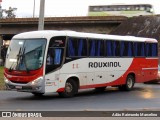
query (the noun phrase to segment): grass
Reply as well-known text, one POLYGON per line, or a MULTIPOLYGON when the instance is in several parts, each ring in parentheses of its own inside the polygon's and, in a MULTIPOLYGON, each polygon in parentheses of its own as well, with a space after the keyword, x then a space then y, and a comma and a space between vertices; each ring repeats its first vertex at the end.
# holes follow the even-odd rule
POLYGON ((4 67, 0 66, 0 90, 3 90, 5 88, 4 81, 4 76, 3 75, 4 71, 4 67))

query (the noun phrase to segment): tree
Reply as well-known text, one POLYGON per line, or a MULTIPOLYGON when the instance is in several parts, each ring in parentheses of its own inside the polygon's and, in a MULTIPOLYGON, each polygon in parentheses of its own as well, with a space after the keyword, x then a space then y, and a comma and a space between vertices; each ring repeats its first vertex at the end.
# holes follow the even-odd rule
POLYGON ((14 11, 18 9, 16 8, 9 7, 9 9, 8 10, 4 9, 5 15, 6 13, 6 18, 15 18, 16 16, 14 12, 14 11))

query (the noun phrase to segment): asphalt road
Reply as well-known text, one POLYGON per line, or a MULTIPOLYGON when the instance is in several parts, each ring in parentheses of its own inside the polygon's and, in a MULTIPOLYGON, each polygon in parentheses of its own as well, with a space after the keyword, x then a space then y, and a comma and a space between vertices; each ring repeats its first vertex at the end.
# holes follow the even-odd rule
POLYGON ((29 93, 18 92, 14 91, 0 91, 0 111, 8 110, 17 111, 115 111, 120 110, 124 111, 137 110, 156 110, 160 111, 160 84, 135 84, 135 86, 133 90, 129 92, 120 91, 116 88, 108 87, 104 92, 100 93, 96 93, 93 89, 85 90, 81 90, 78 95, 72 98, 60 98, 57 93, 48 94, 43 95, 45 96, 40 97, 36 97, 29 93))

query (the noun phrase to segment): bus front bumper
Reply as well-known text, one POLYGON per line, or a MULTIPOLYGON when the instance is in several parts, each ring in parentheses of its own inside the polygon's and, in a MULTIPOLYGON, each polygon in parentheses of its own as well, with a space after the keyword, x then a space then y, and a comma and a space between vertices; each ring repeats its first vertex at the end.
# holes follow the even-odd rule
POLYGON ((25 84, 21 83, 15 83, 9 80, 5 77, 4 76, 5 85, 7 90, 11 90, 15 91, 24 92, 39 93, 44 93, 45 91, 44 90, 44 86, 43 81, 44 81, 43 77, 40 77, 35 80, 28 83, 23 83, 25 84))

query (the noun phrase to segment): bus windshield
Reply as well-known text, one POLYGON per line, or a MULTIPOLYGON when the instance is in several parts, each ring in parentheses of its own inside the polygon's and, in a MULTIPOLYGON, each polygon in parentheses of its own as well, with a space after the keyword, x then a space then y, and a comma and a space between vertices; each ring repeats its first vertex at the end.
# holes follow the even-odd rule
POLYGON ((43 62, 45 48, 46 44, 46 40, 44 39, 21 39, 23 40, 17 39, 13 39, 8 49, 6 57, 6 63, 5 65, 10 71, 15 70, 26 71, 39 69, 42 66, 43 62))

